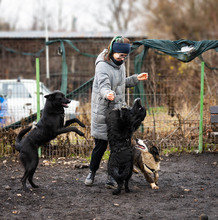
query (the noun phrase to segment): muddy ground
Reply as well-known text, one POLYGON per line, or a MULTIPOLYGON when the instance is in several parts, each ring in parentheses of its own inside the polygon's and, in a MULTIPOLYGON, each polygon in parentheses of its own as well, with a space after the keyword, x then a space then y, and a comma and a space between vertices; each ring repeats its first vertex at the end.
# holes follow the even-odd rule
POLYGON ((0 220, 6 219, 10 220, 15 219, 42 219, 67 220, 71 219, 76 220, 124 220, 132 220, 139 219, 158 220, 162 219, 167 220, 173 219, 191 220, 198 219, 201 214, 206 214, 210 220, 218 220, 218 153, 204 153, 202 154, 188 154, 164 156, 161 162, 161 168, 159 182, 160 190, 152 190, 141 174, 133 174, 132 178, 130 182, 131 193, 127 193, 123 190, 120 196, 112 195, 112 189, 106 189, 104 185, 106 178, 106 162, 101 162, 101 167, 96 175, 96 179, 95 184, 91 187, 85 186, 83 182, 89 170, 87 166, 82 161, 77 159, 67 160, 61 159, 54 163, 45 163, 42 158, 35 174, 35 182, 40 185, 40 188, 34 189, 29 193, 24 193, 21 189, 20 179, 23 174, 23 169, 19 161, 9 158, 0 158, 0 220))

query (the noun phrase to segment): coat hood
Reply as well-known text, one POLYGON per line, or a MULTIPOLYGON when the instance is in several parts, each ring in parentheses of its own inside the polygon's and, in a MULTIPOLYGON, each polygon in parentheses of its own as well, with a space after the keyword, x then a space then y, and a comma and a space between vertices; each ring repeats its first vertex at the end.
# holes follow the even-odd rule
POLYGON ((104 49, 98 56, 96 60, 95 65, 96 65, 100 62, 105 62, 112 66, 115 68, 120 69, 120 67, 123 65, 118 66, 120 65, 116 65, 110 58, 110 61, 105 61, 104 58, 104 57, 108 50, 106 49, 104 49))

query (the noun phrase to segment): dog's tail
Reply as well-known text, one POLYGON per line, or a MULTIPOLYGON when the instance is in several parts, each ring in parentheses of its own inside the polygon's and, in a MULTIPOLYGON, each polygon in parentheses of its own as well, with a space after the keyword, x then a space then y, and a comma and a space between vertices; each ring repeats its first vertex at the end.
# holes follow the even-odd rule
POLYGON ((30 126, 26 128, 20 131, 21 132, 17 135, 16 139, 15 148, 18 152, 19 151, 21 150, 21 146, 20 143, 24 135, 31 130, 32 126, 30 126))

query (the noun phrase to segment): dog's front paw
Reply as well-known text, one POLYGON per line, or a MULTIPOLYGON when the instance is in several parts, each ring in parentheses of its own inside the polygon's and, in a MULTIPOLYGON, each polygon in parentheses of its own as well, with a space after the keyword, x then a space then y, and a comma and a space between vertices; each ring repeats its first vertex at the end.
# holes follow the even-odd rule
POLYGON ((152 189, 159 189, 159 188, 155 183, 151 183, 150 185, 152 189))
POLYGON ((84 125, 81 121, 79 124, 80 126, 85 128, 86 127, 85 124, 84 125))
POLYGON ((85 134, 83 132, 79 131, 77 132, 80 136, 84 136, 85 134))
POLYGON ((138 174, 139 172, 139 170, 138 169, 134 167, 133 170, 134 173, 138 174))

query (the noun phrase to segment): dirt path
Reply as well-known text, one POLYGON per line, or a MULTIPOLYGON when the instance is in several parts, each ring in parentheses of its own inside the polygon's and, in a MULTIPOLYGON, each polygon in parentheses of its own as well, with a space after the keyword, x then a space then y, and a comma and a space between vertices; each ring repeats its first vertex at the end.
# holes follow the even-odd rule
POLYGON ((94 186, 90 187, 85 186, 83 182, 88 172, 88 168, 75 168, 76 163, 78 166, 78 161, 72 160, 68 164, 62 162, 51 165, 44 166, 41 159, 35 175, 35 182, 41 186, 39 189, 35 189, 30 193, 24 193, 21 189, 20 179, 23 174, 23 169, 20 163, 7 158, 0 158, 0 165, 1 184, 0 191, 0 219, 4 220, 21 219, 29 219, 78 220, 110 220, 114 219, 119 220, 133 220, 137 219, 156 220, 162 219, 167 220, 175 219, 190 220, 198 219, 202 213, 208 214, 209 220, 218 220, 218 153, 204 153, 199 155, 195 154, 183 154, 179 156, 174 155, 163 158, 161 162, 161 169, 159 181, 160 190, 152 190, 141 174, 133 174, 130 184, 132 192, 128 194, 122 191, 121 195, 117 196, 112 195, 111 189, 105 189, 104 185, 106 178, 106 163, 102 162, 101 167, 96 176, 96 180, 94 186))

